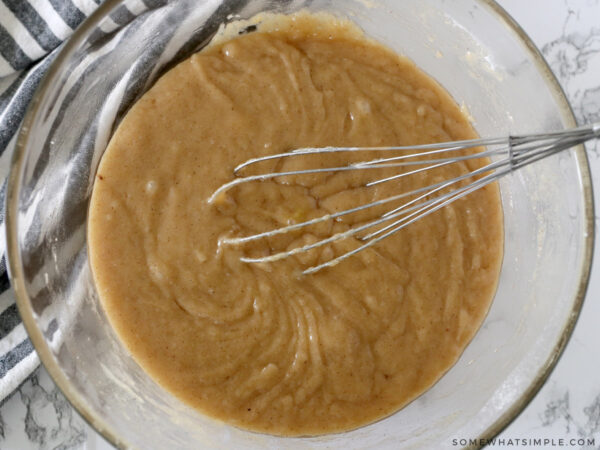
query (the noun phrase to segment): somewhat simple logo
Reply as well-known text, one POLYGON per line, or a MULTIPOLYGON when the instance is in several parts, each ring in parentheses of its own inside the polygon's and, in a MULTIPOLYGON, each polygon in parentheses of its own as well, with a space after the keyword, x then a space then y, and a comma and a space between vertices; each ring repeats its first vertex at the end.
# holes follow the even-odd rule
POLYGON ((465 438, 461 439, 452 439, 452 446, 469 447, 475 446, 478 447, 488 446, 511 447, 556 447, 595 446, 595 438, 572 438, 568 439, 540 438, 502 438, 482 439, 465 438))

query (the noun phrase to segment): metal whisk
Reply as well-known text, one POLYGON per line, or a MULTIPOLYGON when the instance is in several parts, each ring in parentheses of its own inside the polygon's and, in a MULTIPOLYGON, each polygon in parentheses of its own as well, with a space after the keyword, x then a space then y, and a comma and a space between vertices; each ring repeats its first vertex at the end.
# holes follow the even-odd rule
POLYGON ((493 158, 488 164, 454 178, 358 206, 305 221, 248 236, 222 239, 221 243, 233 245, 266 238, 288 232, 409 197, 416 196, 377 218, 315 242, 267 256, 255 258, 243 257, 242 261, 250 263, 272 262, 365 232, 358 240, 365 242, 354 249, 323 263, 306 269, 303 273, 308 274, 336 265, 341 261, 371 246, 422 218, 459 199, 497 180, 508 173, 559 152, 600 136, 600 122, 594 124, 557 132, 517 136, 468 140, 412 146, 384 147, 339 147, 303 148, 284 153, 250 159, 233 169, 236 176, 245 168, 263 161, 302 157, 317 157, 326 153, 381 152, 401 153, 398 155, 351 163, 337 167, 317 168, 259 174, 239 177, 221 186, 213 193, 208 202, 212 203, 227 191, 241 184, 289 176, 362 170, 373 170, 392 167, 407 167, 411 170, 368 182, 364 186, 373 186, 462 161, 485 158, 493 158), (483 151, 470 154, 459 154, 477 147, 486 147, 483 151), (373 231, 366 231, 379 225, 385 225, 373 231), (472 182, 465 184, 461 182, 472 178, 472 182))

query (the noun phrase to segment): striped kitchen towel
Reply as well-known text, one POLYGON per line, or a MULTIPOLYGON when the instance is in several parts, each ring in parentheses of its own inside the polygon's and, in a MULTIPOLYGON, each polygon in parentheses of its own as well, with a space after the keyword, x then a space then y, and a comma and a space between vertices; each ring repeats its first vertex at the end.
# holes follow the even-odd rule
POLYGON ((2 207, 0 211, 0 402, 4 399, 25 380, 38 365, 39 360, 28 338, 18 313, 6 271, 6 251, 4 222, 6 179, 17 133, 29 102, 38 84, 61 44, 85 18, 94 11, 103 0, 0 0, 0 200, 2 207))

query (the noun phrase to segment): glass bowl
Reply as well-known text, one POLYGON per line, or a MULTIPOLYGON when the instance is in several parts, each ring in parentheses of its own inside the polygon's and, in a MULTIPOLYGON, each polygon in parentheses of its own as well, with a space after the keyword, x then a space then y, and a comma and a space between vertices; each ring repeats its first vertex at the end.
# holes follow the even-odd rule
POLYGON ((88 263, 86 240, 87 208, 96 168, 113 130, 127 110, 162 73, 206 44, 222 22, 236 18, 248 18, 262 11, 291 12, 302 8, 328 12, 353 19, 371 36, 407 56, 436 79, 466 108, 482 137, 557 129, 575 125, 571 110, 555 78, 530 40, 503 10, 491 1, 386 0, 204 1, 193 0, 151 1, 108 0, 79 28, 54 61, 29 108, 14 154, 7 195, 7 229, 9 268, 23 321, 45 367, 73 405, 101 434, 118 447, 173 448, 437 448, 493 437, 523 409, 546 379, 570 335, 582 303, 590 270, 593 235, 593 207, 588 163, 582 146, 556 155, 505 177, 500 183, 505 221, 505 253, 497 294, 484 324, 460 359, 434 387, 399 412, 377 422, 349 432, 318 437, 284 438, 247 432, 213 420, 187 407, 152 381, 134 361, 116 337, 100 305, 88 263))

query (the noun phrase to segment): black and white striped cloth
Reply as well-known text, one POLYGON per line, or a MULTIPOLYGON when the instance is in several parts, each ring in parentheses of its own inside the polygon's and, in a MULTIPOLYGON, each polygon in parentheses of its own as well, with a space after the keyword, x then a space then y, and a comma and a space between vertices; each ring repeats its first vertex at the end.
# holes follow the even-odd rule
POLYGON ((18 313, 6 271, 6 259, 5 228, 4 224, 6 180, 17 133, 35 89, 63 41, 68 38, 79 24, 98 7, 102 0, 0 0, 0 203, 2 207, 0 211, 0 402, 24 381, 39 364, 39 360, 27 335, 18 313))

